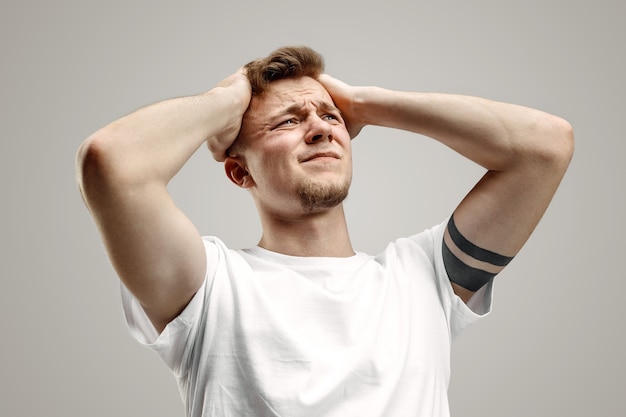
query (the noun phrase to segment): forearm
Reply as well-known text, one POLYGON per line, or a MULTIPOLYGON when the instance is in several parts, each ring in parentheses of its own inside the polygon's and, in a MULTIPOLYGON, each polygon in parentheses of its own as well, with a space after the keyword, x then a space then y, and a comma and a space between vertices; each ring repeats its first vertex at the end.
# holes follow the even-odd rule
POLYGON ((537 161, 538 159, 558 157, 562 147, 566 146, 568 125, 561 119, 540 111, 520 106, 492 101, 481 98, 447 94, 398 92, 374 87, 367 87, 362 89, 355 102, 355 112, 363 117, 360 123, 390 127, 406 130, 434 138, 489 170, 502 171, 511 169, 525 161, 537 161))
POLYGON ((250 101, 250 86, 244 75, 238 72, 225 79, 214 89, 204 94, 167 100, 138 110, 97 131, 82 144, 77 155, 77 176, 82 195, 100 230, 110 258, 119 276, 140 301, 159 331, 182 310, 202 283, 206 272, 206 255, 198 230, 175 204, 167 190, 167 183, 205 141, 216 159, 220 160, 239 132, 242 117, 250 101))
MULTIPOLYGON (((490 274, 498 273, 510 258, 516 255, 539 221, 555 192, 572 156, 574 145, 572 127, 561 118, 533 109, 472 97, 448 94, 399 92, 376 87, 354 87, 328 76, 321 76, 320 80, 341 110, 352 137, 356 136, 363 126, 374 125, 400 129, 431 137, 484 167, 488 170, 454 210, 454 220, 457 239, 452 244, 448 238, 443 239, 458 260, 446 265, 456 293, 467 301, 477 286, 466 276, 468 272, 481 283, 490 274), (460 282, 473 289, 463 287, 460 282)), ((387 154, 395 155, 393 150, 387 154)))
POLYGON ((138 110, 102 128, 87 139, 80 148, 78 157, 79 167, 79 179, 87 180, 96 175, 100 181, 111 181, 116 184, 130 186, 156 182, 165 185, 174 176, 197 149, 207 140, 218 135, 228 135, 227 130, 238 124, 236 118, 246 110, 238 100, 226 92, 224 88, 216 88, 204 94, 173 99, 157 103, 138 110))

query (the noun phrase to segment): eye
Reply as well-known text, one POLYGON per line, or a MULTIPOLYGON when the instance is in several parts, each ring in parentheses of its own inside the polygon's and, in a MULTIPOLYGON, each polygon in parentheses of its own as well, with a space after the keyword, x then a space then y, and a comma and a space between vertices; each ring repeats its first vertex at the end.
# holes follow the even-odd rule
POLYGON ((322 119, 323 120, 329 122, 340 122, 341 120, 339 116, 331 113, 327 114, 325 114, 321 117, 322 119))
POLYGON ((281 121, 277 124, 274 128, 286 127, 291 126, 296 124, 296 119, 292 118, 281 121))

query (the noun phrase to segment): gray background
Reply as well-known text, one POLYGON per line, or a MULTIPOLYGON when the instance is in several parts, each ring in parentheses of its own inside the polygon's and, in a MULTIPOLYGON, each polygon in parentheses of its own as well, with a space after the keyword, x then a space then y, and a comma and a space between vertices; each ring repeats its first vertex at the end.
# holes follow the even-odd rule
MULTIPOLYGON (((397 89, 471 94, 538 108, 566 117, 576 129, 577 149, 572 165, 546 216, 523 251, 498 280, 494 313, 461 336, 454 345, 451 406, 456 416, 563 416, 616 415, 624 412, 624 327, 620 305, 626 285, 623 267, 625 148, 623 128, 625 83, 623 5, 622 1, 342 1, 103 1, 30 1, 3 3, 0 10, 1 104, 0 189, 1 193, 0 323, 0 416, 183 416, 175 381, 158 356, 131 340, 122 317, 116 278, 106 258, 95 227, 81 201, 74 180, 74 154, 81 141, 99 127, 143 105, 166 98, 205 91, 246 62, 287 44, 308 44, 326 56, 328 72, 350 84, 372 84, 397 89)), ((369 127, 355 141, 355 182, 346 206, 355 248, 370 252, 380 251, 388 240, 422 230, 446 217, 481 174, 481 170, 428 138, 369 127)), ((204 234, 216 234, 234 247, 255 245, 260 231, 251 198, 231 184, 203 148, 171 183, 171 193, 204 234)))

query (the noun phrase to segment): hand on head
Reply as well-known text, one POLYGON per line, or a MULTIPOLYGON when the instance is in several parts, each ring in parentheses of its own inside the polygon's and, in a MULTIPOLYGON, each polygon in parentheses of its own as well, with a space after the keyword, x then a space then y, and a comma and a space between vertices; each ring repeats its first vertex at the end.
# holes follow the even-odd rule
MULTIPOLYGON (((240 131, 243 116, 249 106, 251 98, 251 86, 243 66, 234 73, 220 82, 210 93, 219 94, 219 100, 231 100, 234 106, 228 115, 229 122, 220 133, 207 139, 207 145, 215 160, 222 163, 227 157, 227 151, 236 140, 240 131)), ((347 84, 326 74, 321 74, 317 79, 328 92, 336 105, 340 110, 351 138, 356 137, 365 124, 359 119, 355 104, 356 97, 360 87, 354 87, 347 84)))
POLYGON ((336 105, 340 110, 351 138, 355 138, 365 125, 360 119, 355 104, 356 96, 360 87, 354 87, 347 84, 326 74, 321 74, 318 79, 331 96, 336 105))
POLYGON ((228 116, 229 122, 220 133, 207 139, 207 145, 212 154, 214 159, 220 162, 224 161, 227 156, 226 152, 237 138, 241 127, 243 116, 247 109, 251 99, 251 87, 243 67, 223 80, 212 90, 208 93, 219 94, 219 100, 226 100, 232 102, 233 108, 229 107, 225 110, 229 112, 228 116))

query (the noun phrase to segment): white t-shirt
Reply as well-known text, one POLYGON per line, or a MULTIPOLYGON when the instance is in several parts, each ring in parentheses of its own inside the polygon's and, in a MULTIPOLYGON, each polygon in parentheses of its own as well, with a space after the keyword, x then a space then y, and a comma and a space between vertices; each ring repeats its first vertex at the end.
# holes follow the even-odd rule
POLYGON ((177 378, 188 416, 380 417, 449 416, 447 393, 450 373, 450 342, 462 329, 490 311, 492 284, 485 286, 472 299, 469 307, 454 294, 444 268, 441 251, 445 223, 417 235, 390 243, 382 253, 375 257, 360 253, 348 258, 312 258, 287 256, 257 247, 245 250, 229 250, 220 240, 210 237, 204 238, 209 267, 205 283, 182 313, 159 336, 137 301, 123 286, 123 304, 130 329, 136 339, 156 351, 164 360, 177 378))

